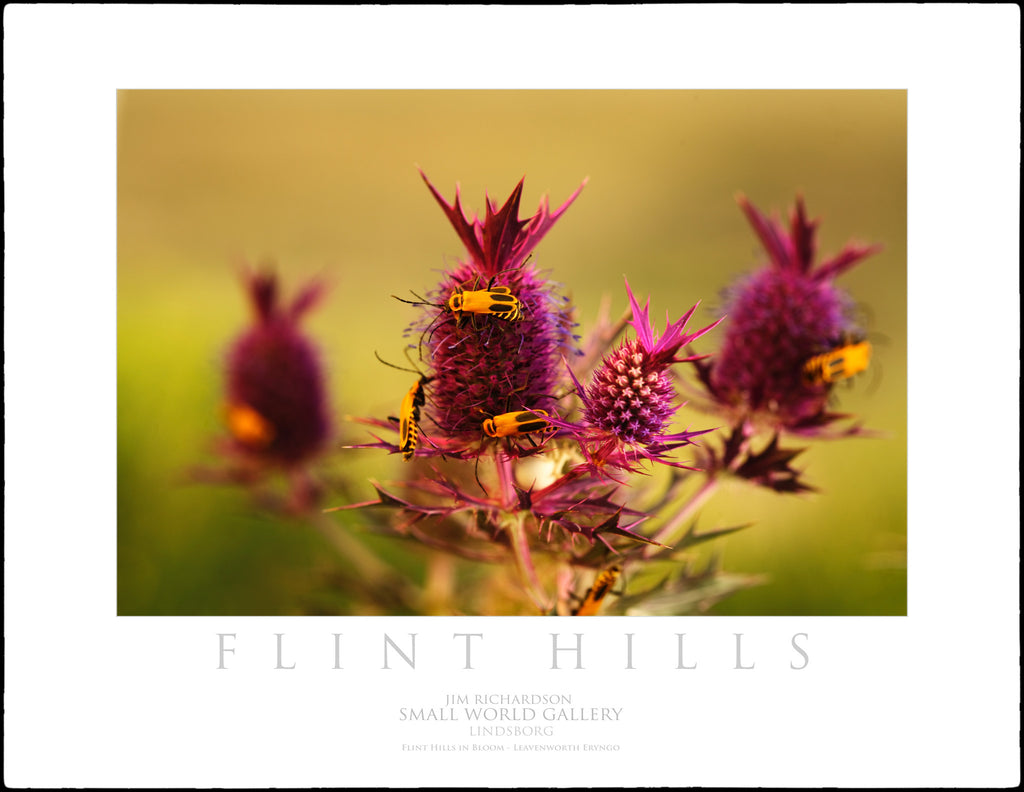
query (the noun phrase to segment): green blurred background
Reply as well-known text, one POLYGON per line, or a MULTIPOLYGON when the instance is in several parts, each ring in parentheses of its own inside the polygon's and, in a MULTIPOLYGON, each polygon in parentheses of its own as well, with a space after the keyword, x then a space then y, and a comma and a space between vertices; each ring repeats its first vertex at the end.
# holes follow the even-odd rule
MULTIPOLYGON (((592 324, 602 297, 611 295, 614 314, 626 308, 623 274, 639 295, 652 294, 653 316, 677 315, 700 299, 703 324, 715 316, 723 286, 762 261, 759 245, 734 200, 741 190, 764 212, 785 213, 800 192, 811 216, 820 218, 819 253, 827 257, 852 238, 886 247, 838 281, 860 305, 876 344, 874 368, 838 392, 838 409, 859 413, 881 438, 812 443, 798 462, 820 494, 783 497, 730 481, 703 510, 701 527, 755 522, 755 526, 714 543, 728 571, 768 575, 768 583, 736 594, 710 610, 719 615, 885 615, 906 613, 906 92, 896 91, 119 91, 118 99, 118 612, 122 615, 257 615, 344 612, 353 606, 324 583, 347 569, 325 537, 300 521, 267 516, 235 487, 188 484, 186 470, 197 464, 216 464, 210 442, 221 430, 221 360, 226 347, 250 319, 234 263, 274 260, 288 296, 311 276, 327 277, 329 297, 304 322, 328 363, 331 400, 342 440, 364 440, 366 433, 343 415, 393 415, 410 376, 379 365, 372 352, 399 362, 410 309, 388 296, 432 288, 440 268, 463 254, 462 245, 415 170, 418 165, 449 200, 458 181, 467 210, 483 214, 485 192, 501 203, 525 175, 521 216, 531 215, 545 193, 555 208, 587 177, 582 194, 535 251, 535 259, 575 300, 583 333, 592 324)), ((367 478, 397 478, 402 459, 382 452, 349 450, 333 454, 333 471, 354 480, 357 500, 373 499, 367 478)), ((366 544, 420 585, 425 554, 393 539, 369 537, 366 544)), ((711 426, 710 417, 683 408, 682 424, 711 426)), ((361 515, 343 512, 334 522, 359 533, 361 515)))

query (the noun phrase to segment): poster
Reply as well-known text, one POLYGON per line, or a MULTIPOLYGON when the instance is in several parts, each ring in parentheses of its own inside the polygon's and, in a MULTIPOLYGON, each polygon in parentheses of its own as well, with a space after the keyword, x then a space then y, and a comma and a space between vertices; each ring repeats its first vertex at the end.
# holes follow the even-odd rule
MULTIPOLYGON (((937 441, 914 420, 928 415, 928 427, 950 420, 915 402, 912 373, 948 370, 960 340, 934 306, 961 302, 973 275, 951 253, 961 232, 972 256, 1000 235, 980 239, 958 203, 959 223, 938 222, 916 162, 943 162, 942 187, 1013 170, 951 160, 937 140, 966 140, 945 99, 928 105, 941 69, 902 72, 907 40, 857 70, 796 83, 780 61, 778 81, 723 66, 696 77, 696 52, 645 46, 626 85, 597 57, 574 64, 564 42, 614 26, 614 12, 538 18, 525 51, 557 57, 532 77, 488 72, 453 83, 412 80, 411 62, 442 75, 444 64, 473 62, 446 42, 422 42, 419 12, 466 32, 495 9, 324 9, 335 30, 332 50, 301 45, 301 68, 293 76, 267 48, 229 41, 249 70, 212 79, 221 28, 318 30, 311 19, 273 8, 235 17, 172 9, 116 24, 102 9, 55 9, 51 18, 14 8, 6 22, 50 31, 46 52, 89 23, 108 46, 63 88, 59 115, 30 129, 45 153, 25 180, 15 159, 7 177, 46 223, 20 255, 16 238, 7 260, 75 261, 50 299, 73 323, 39 322, 29 346, 64 362, 57 371, 32 360, 37 405, 57 438, 77 438, 64 503, 46 535, 8 531, 8 753, 26 757, 7 783, 174 786, 1012 784, 1015 653, 1016 531, 1006 436, 993 449, 982 509, 953 521, 956 510, 916 498, 932 479, 971 481, 972 470, 940 463, 951 440, 937 441), (570 290, 584 333, 604 295, 627 307, 623 278, 649 298, 657 332, 695 301, 721 310, 723 286, 764 262, 736 192, 783 218, 799 193, 813 216, 823 258, 837 254, 851 238, 883 245, 841 286, 865 305, 879 363, 838 394, 890 430, 889 436, 811 444, 805 466, 840 492, 786 499, 777 493, 729 491, 700 524, 731 525, 743 507, 757 511, 757 524, 724 540, 724 567, 768 579, 711 604, 705 616, 624 616, 575 621, 494 614, 416 616, 377 603, 349 616, 315 615, 340 606, 323 589, 337 571, 297 526, 294 545, 258 513, 243 525, 240 493, 220 489, 212 507, 207 482, 180 481, 222 431, 220 380, 228 347, 248 320, 233 256, 276 258, 286 299, 314 275, 333 282, 303 325, 331 368, 329 384, 355 413, 397 411, 411 375, 384 370, 372 353, 403 363, 401 334, 412 311, 389 296, 430 290, 439 269, 466 255, 417 166, 445 200, 456 184, 469 213, 483 214, 485 193, 500 205, 525 174, 521 218, 532 216, 546 195, 553 210, 587 183, 534 250, 570 290), (158 56, 176 30, 214 60, 205 73, 188 75, 158 56), (77 120, 75 189, 55 190, 53 163, 69 116, 77 120), (28 761, 46 744, 67 746, 62 766, 28 761), (385 36, 392 59, 369 60, 361 46, 385 36), (107 185, 106 199, 77 200, 83 184, 107 185), (987 533, 963 529, 992 508, 987 533), (90 392, 100 380, 111 385, 92 407, 90 392), (835 560, 853 544, 860 566, 835 560), (850 763, 849 744, 874 758, 850 763)), ((962 97, 957 118, 994 114, 981 156, 1009 152, 1020 134, 1005 74, 962 97)), ((717 29, 714 9, 641 7, 618 19, 638 31, 717 29)), ((997 379, 999 339, 1014 339, 1020 305, 985 309, 990 347, 969 346, 969 359, 997 379)), ((827 11, 763 8, 738 25, 732 52, 760 48, 755 15, 815 27, 827 11)), ((347 449, 360 457, 360 501, 374 497, 366 482, 403 470, 380 449, 347 449)), ((865 15, 842 21, 871 31, 921 30, 910 10, 883 23, 865 15)), ((1011 296, 1015 268, 985 270, 989 307, 1011 296)), ((18 106, 44 111, 12 74, 7 89, 16 134, 18 106)), ((1016 218, 1015 194, 985 202, 985 220, 1016 218)), ((30 443, 27 471, 52 470, 53 445, 30 443)), ((12 55, 53 89, 39 50, 12 55)), ((1013 421, 1012 382, 985 397, 1013 421)), ((974 432, 958 453, 990 440, 974 432)))

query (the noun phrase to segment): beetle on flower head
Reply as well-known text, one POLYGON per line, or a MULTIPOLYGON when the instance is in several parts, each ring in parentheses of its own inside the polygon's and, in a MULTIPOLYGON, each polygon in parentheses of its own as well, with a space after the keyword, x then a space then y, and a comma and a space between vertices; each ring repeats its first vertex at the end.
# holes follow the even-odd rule
POLYGON ((410 333, 419 333, 431 370, 431 415, 449 451, 477 448, 481 437, 480 415, 498 416, 507 412, 511 393, 521 404, 533 407, 550 403, 550 395, 562 378, 561 357, 576 354, 571 306, 528 260, 536 245, 576 198, 582 186, 558 209, 550 213, 546 197, 535 215, 523 221, 518 218, 523 183, 522 179, 501 208, 488 197, 484 219, 466 215, 457 187, 454 203, 449 204, 421 172, 423 179, 466 247, 467 258, 445 273, 440 284, 420 303, 445 309, 439 314, 429 310, 411 324, 410 333))

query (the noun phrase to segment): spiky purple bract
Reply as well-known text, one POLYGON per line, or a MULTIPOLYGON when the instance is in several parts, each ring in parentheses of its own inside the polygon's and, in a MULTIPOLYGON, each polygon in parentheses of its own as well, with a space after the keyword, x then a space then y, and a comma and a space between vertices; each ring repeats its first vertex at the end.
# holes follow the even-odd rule
POLYGON ((255 461, 287 467, 302 463, 321 449, 331 432, 322 370, 317 350, 299 327, 299 319, 318 299, 322 290, 318 284, 312 284, 299 293, 290 305, 282 307, 277 277, 271 273, 252 274, 246 273, 246 286, 254 311, 254 322, 231 346, 226 359, 226 395, 230 419, 231 410, 246 417, 233 427, 235 450, 255 461), (244 430, 255 423, 259 430, 244 430))

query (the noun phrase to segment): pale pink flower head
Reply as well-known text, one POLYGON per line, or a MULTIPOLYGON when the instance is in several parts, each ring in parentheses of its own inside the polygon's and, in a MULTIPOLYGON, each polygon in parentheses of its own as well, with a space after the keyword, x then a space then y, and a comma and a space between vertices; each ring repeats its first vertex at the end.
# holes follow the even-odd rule
POLYGON ((697 360, 696 356, 678 356, 679 350, 712 329, 718 321, 689 334, 683 330, 697 308, 696 304, 673 323, 666 314, 666 330, 659 336, 652 325, 649 314, 649 299, 641 309, 627 281, 626 288, 633 316, 629 323, 635 331, 635 338, 627 339, 603 359, 585 388, 576 380, 577 392, 583 405, 582 424, 565 424, 578 438, 594 464, 633 469, 641 459, 673 464, 664 456, 668 451, 690 443, 692 438, 709 430, 672 432, 668 428, 680 405, 670 369, 675 364, 697 360))

